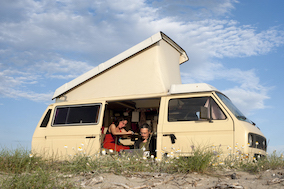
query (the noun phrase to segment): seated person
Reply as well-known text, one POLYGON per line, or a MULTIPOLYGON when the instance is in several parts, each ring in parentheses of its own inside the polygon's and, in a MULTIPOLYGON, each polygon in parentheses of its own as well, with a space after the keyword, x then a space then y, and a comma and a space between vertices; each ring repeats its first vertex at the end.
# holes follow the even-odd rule
POLYGON ((129 147, 121 145, 118 145, 119 134, 120 135, 130 135, 134 133, 131 130, 127 131, 123 128, 126 126, 127 122, 128 121, 123 118, 120 118, 110 125, 105 136, 103 147, 107 149, 112 149, 117 151, 118 152, 122 150, 129 149, 130 149, 129 147))
POLYGON ((146 123, 144 123, 140 128, 140 132, 141 138, 139 138, 136 142, 135 140, 134 147, 136 149, 143 149, 143 151, 150 151, 150 155, 152 155, 156 156, 156 140, 154 136, 153 138, 151 131, 151 127, 146 123))

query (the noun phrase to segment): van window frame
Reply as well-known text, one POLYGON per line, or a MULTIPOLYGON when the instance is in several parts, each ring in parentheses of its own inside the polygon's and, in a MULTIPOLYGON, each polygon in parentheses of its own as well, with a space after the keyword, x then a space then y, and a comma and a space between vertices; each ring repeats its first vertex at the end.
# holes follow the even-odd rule
POLYGON ((216 105, 218 108, 222 113, 224 117, 223 119, 212 119, 212 110, 210 107, 208 111, 209 111, 210 115, 209 115, 211 120, 218 121, 222 121, 227 119, 227 116, 224 111, 218 103, 212 96, 198 96, 194 97, 180 97, 172 98, 168 99, 167 108, 167 122, 185 122, 200 121, 204 121, 204 119, 200 119, 198 115, 196 118, 198 117, 198 119, 196 120, 170 120, 170 111, 169 109, 170 105, 170 101, 173 100, 182 99, 186 99, 203 98, 207 98, 209 100, 209 104, 213 103, 211 102, 213 101, 216 105))
MULTIPOLYGON (((54 112, 51 124, 52 127, 56 127, 77 126, 81 126, 98 125, 99 123, 99 119, 101 114, 102 104, 103 103, 93 103, 89 104, 83 104, 67 105, 62 105, 57 106, 54 108, 54 112), (85 107, 87 106, 98 106, 98 108, 96 118, 96 122, 88 123, 81 123, 61 124, 54 124, 57 110, 59 108, 66 108, 81 107, 85 107)), ((68 119, 69 115, 65 116, 68 117, 65 119, 68 119)))

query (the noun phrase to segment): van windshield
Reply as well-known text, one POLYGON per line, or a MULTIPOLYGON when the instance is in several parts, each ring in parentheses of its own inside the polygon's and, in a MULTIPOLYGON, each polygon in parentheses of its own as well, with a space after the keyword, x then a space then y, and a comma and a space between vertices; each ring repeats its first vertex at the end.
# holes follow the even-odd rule
POLYGON ((224 95, 220 93, 216 92, 217 95, 222 101, 229 109, 235 116, 238 120, 243 121, 245 121, 251 124, 253 124, 253 122, 244 116, 240 110, 231 102, 231 100, 224 95))

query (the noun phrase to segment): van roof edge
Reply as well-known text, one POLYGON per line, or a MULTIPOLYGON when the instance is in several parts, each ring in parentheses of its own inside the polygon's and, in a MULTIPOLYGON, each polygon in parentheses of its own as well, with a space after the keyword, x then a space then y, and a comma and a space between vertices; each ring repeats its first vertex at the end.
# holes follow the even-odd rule
POLYGON ((169 91, 169 94, 178 94, 185 93, 202 92, 216 91, 221 92, 218 89, 206 83, 195 83, 193 84, 175 84, 171 85, 171 87, 169 91))

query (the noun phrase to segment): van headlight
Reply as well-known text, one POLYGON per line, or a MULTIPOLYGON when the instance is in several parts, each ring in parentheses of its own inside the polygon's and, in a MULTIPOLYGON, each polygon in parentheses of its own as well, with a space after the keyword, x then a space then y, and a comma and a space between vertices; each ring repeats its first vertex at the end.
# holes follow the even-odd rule
POLYGON ((249 147, 252 147, 253 145, 253 138, 252 134, 249 134, 248 137, 248 141, 249 147))
POLYGON ((266 138, 263 136, 253 133, 248 133, 248 146, 254 148, 260 149, 266 151, 267 147, 267 145, 266 138))

